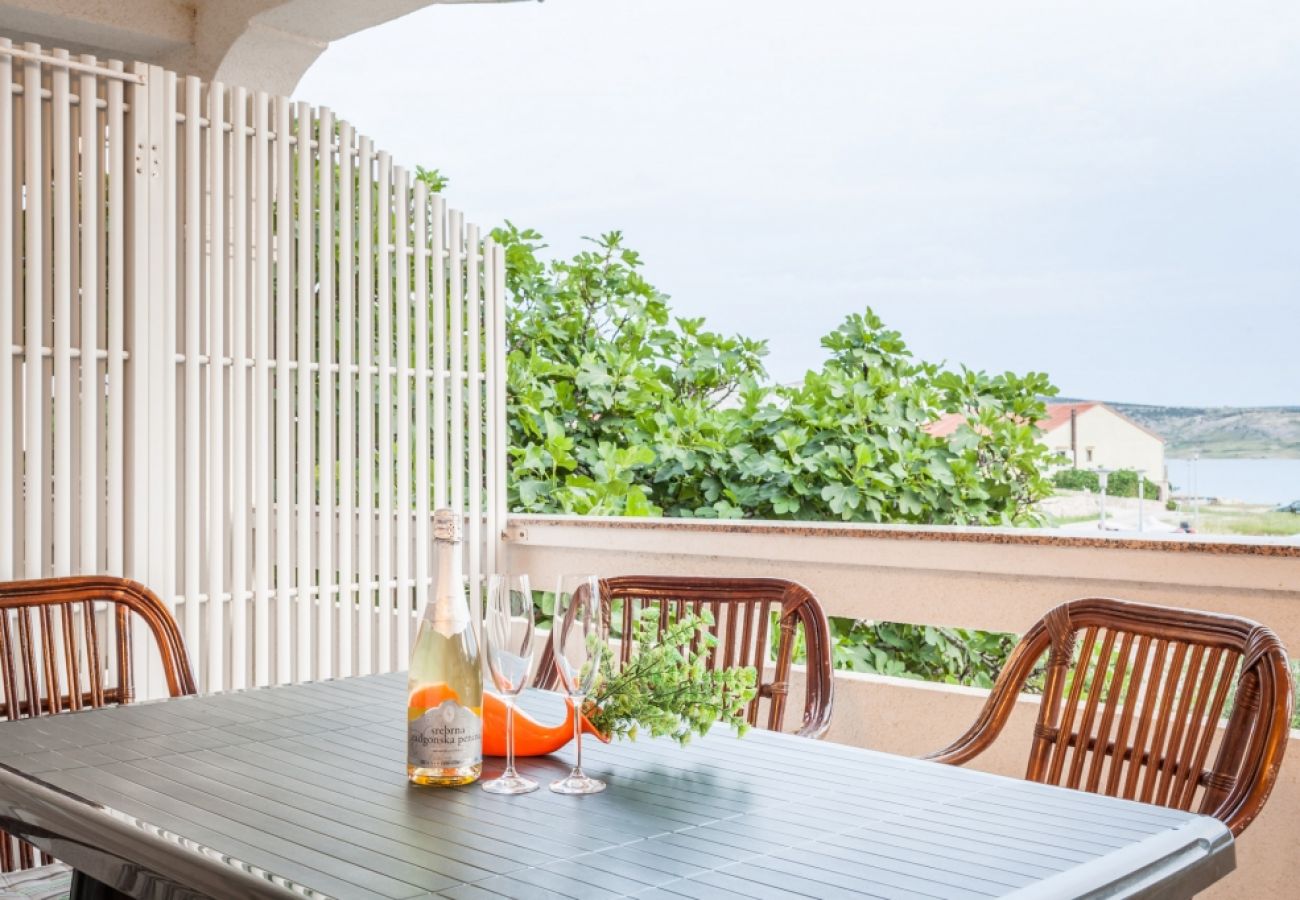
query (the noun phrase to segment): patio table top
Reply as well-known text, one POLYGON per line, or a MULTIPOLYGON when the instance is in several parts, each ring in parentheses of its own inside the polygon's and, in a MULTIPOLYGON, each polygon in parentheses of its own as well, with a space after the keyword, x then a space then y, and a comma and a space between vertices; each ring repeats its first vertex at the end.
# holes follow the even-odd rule
MULTIPOLYGON (((179 897, 488 898, 936 897, 1189 897, 1234 868, 1234 846, 1228 829, 1212 818, 840 745, 754 730, 741 741, 722 728, 682 748, 664 739, 607 745, 584 740, 585 769, 610 783, 604 794, 580 797, 554 795, 544 783, 567 772, 572 753, 521 761, 520 769, 544 782, 540 791, 518 797, 490 795, 475 785, 454 789, 412 788, 405 781, 404 672, 147 703, 0 724, 0 824, 131 897, 179 897)), ((546 722, 559 719, 562 701, 553 695, 529 691, 522 705, 546 722)), ((503 761, 487 759, 488 778, 503 761)))

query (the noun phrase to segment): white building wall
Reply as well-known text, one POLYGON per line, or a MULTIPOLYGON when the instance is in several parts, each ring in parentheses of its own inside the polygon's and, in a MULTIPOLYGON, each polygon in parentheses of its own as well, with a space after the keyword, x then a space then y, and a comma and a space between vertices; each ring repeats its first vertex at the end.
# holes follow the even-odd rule
MULTIPOLYGON (((1081 469, 1139 469, 1147 477, 1157 482, 1165 480, 1164 443, 1154 435, 1105 406, 1097 405, 1081 412, 1076 416, 1078 454, 1077 467, 1081 469)), ((1071 426, 1068 420, 1043 436, 1050 449, 1071 457, 1071 426)))

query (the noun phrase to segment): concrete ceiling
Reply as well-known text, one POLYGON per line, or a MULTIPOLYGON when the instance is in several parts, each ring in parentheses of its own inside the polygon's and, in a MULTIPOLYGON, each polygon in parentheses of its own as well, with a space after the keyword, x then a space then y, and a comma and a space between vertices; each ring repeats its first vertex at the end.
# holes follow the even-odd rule
POLYGON ((332 41, 438 3, 513 2, 509 0, 0 0, 0 34, 17 42, 34 41, 48 48, 63 48, 78 53, 92 53, 99 57, 155 63, 181 73, 286 95, 291 93, 302 75, 332 41))

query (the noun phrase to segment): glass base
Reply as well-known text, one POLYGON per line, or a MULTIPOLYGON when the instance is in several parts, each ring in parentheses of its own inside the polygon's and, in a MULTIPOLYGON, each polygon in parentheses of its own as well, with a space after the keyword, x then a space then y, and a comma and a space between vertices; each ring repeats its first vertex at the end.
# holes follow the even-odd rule
POLYGON ((582 773, 576 771, 565 778, 554 782, 550 786, 551 791, 560 794, 567 794, 574 795, 598 793, 605 790, 607 786, 605 782, 589 777, 582 773))
POLYGON ((511 795, 528 793, 539 789, 539 783, 533 779, 515 774, 504 774, 500 777, 482 782, 481 786, 483 790, 490 793, 511 795))

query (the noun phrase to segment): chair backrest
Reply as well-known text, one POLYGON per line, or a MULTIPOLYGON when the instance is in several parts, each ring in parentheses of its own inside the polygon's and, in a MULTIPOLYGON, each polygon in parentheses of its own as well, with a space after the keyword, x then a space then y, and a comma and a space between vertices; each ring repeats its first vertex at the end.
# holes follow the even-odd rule
POLYGON ((1031 628, 1009 658, 978 721, 959 741, 930 758, 962 764, 990 745, 1004 725, 1020 691, 1047 654, 1042 701, 1032 737, 1026 775, 1027 779, 1213 815, 1239 834, 1258 814, 1274 785, 1289 735, 1293 688, 1286 652, 1273 631, 1249 619, 1100 598, 1071 601, 1055 608, 1031 628), (1228 707, 1232 709, 1221 734, 1218 727, 1228 707))
MULTIPOLYGON (((670 616, 708 611, 714 621, 711 631, 719 640, 709 659, 712 669, 754 665, 757 672, 757 694, 745 714, 750 724, 778 731, 783 724, 797 637, 801 629, 806 669, 803 713, 799 735, 820 738, 830 725, 833 700, 833 671, 828 621, 817 599, 802 585, 781 579, 650 576, 623 576, 601 580, 602 610, 607 619, 616 614, 623 636, 631 633, 633 620, 648 606, 658 607, 660 634, 667 626, 670 616), (776 659, 769 654, 772 613, 778 614, 776 659), (767 700, 766 716, 760 713, 760 702, 767 700)), ((551 644, 546 642, 539 665, 537 682, 540 687, 553 688, 557 682, 551 644)), ((633 648, 630 640, 621 642, 621 662, 627 662, 633 648)))
MULTIPOLYGON (((159 654, 171 697, 196 693, 187 654, 178 627, 165 605, 149 589, 134 581, 106 576, 83 576, 0 583, 0 689, 3 693, 0 717, 17 719, 127 703, 134 699, 131 631, 133 620, 141 620, 150 632, 159 654)), ((38 863, 33 847, 0 832, 0 872, 29 867, 38 863)))

